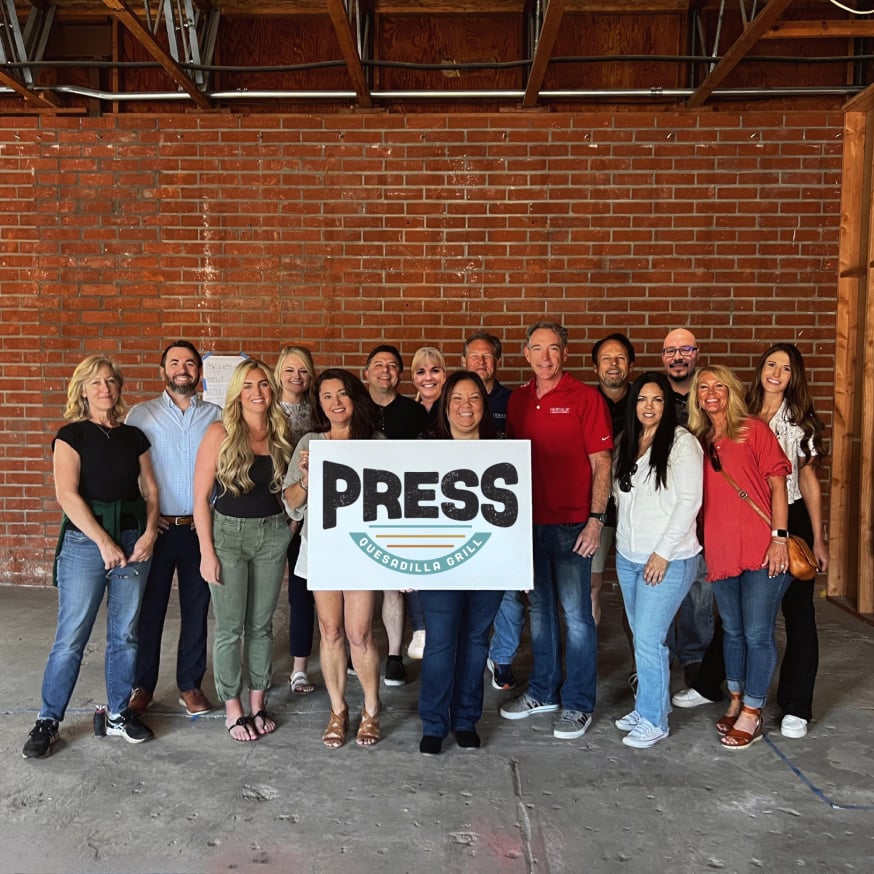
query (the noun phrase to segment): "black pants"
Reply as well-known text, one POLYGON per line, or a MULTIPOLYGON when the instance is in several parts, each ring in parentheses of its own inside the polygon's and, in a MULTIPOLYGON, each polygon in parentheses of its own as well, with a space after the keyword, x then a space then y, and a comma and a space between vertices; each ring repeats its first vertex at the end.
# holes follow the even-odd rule
POLYGON ((299 532, 293 536, 287 551, 289 573, 288 582, 289 616, 289 641, 290 653, 293 658, 309 658, 313 643, 315 611, 313 594, 307 589, 307 580, 294 574, 294 570, 301 547, 301 537, 299 532))
POLYGON ((190 526, 172 526, 158 534, 138 622, 138 652, 134 685, 153 693, 157 685, 160 664, 161 642, 174 572, 177 576, 180 603, 181 627, 177 653, 176 682, 181 692, 201 687, 207 664, 207 619, 210 600, 209 587, 200 574, 200 553, 197 535, 190 526))
MULTIPOLYGON (((780 669, 777 693, 777 701, 784 715, 793 715, 806 720, 811 720, 813 693, 818 666, 818 637, 815 618, 814 597, 815 580, 807 581, 792 579, 781 604, 785 625, 786 645, 780 669)), ((713 639, 706 652, 693 687, 701 695, 712 700, 721 700, 725 674, 722 622, 717 616, 713 639)), ((810 519, 802 499, 789 505, 788 527, 790 532, 802 537, 812 546, 813 534, 810 519)))

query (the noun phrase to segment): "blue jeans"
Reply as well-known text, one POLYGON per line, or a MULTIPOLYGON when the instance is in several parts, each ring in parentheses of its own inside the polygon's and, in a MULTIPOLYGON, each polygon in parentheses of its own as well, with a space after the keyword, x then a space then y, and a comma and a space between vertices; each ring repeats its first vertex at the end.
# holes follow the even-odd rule
POLYGON ((571 551, 584 524, 534 525, 534 587, 529 597, 529 605, 533 659, 533 668, 527 692, 540 703, 560 703, 562 707, 591 714, 595 708, 597 677, 597 628, 593 619, 591 605, 591 558, 585 558, 571 551), (562 682, 561 651, 561 637, 558 614, 560 603, 566 627, 565 675, 562 682))
POLYGON ((744 571, 739 577, 731 577, 714 582, 713 587, 724 630, 724 651, 727 685, 730 692, 744 692, 743 703, 749 707, 761 708, 765 702, 769 685, 777 662, 777 651, 774 632, 777 612, 791 578, 788 573, 769 579, 767 568, 755 571, 744 571))
POLYGON ((703 553, 696 558, 699 563, 697 576, 677 612, 676 621, 668 642, 672 657, 682 666, 701 662, 714 633, 714 617, 712 584, 706 581, 706 566, 703 553))
MULTIPOLYGON (((107 595, 107 643, 105 655, 105 675, 108 712, 116 716, 127 706, 133 685, 137 654, 137 624, 143 592, 146 585, 150 562, 131 563, 108 574, 96 543, 78 530, 67 530, 58 559, 57 574, 59 603, 56 635, 44 673, 39 718, 62 721, 77 681, 85 647, 104 596, 107 595)), ((120 546, 129 556, 139 536, 136 530, 122 532, 120 546)))
POLYGON ((407 613, 413 632, 427 629, 424 611, 421 602, 419 591, 413 591, 405 594, 404 599, 407 613))
POLYGON ((507 665, 512 663, 517 653, 524 624, 524 605, 521 599, 521 592, 513 590, 504 592, 494 623, 494 629, 491 641, 489 656, 494 664, 507 665))
POLYGON ((426 645, 422 662, 419 702, 419 714, 423 724, 423 734, 444 738, 451 730, 473 731, 482 715, 483 705, 484 672, 488 650, 488 636, 502 597, 501 591, 419 591, 427 629, 426 645))
POLYGON ((669 680, 669 652, 666 642, 666 636, 679 606, 696 577, 698 569, 698 556, 670 561, 662 581, 656 586, 645 583, 643 576, 645 563, 632 562, 617 552, 616 568, 625 608, 633 635, 638 682, 635 708, 642 717, 658 728, 667 731, 670 709, 669 680))
POLYGON ((176 663, 176 682, 180 691, 187 691, 201 687, 207 664, 207 622, 210 600, 209 587, 200 575, 200 549, 196 532, 188 525, 170 527, 158 535, 143 597, 138 626, 138 651, 134 685, 153 694, 158 682, 162 638, 174 573, 177 577, 181 624, 176 663))

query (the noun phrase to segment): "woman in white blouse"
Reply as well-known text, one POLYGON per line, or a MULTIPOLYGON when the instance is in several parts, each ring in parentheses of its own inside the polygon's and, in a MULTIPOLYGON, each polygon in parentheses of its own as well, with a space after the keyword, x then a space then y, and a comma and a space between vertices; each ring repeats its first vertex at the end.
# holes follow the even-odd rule
MULTIPOLYGON (((746 398, 750 412, 770 426, 793 468, 786 480, 789 504, 788 531, 804 538, 812 548, 822 571, 828 568, 829 554, 824 532, 819 474, 826 449, 823 440, 824 425, 814 411, 808 389, 803 358, 794 344, 778 343, 768 348, 759 361, 754 382, 746 398)), ((808 722, 812 717, 813 690, 818 667, 818 641, 814 605, 814 580, 804 581, 793 578, 781 602, 786 632, 786 645, 780 671, 777 700, 782 711, 781 732, 785 737, 800 738, 806 735, 808 722)))
POLYGON ((664 373, 650 371, 637 378, 630 389, 625 426, 614 464, 614 492, 617 506, 616 567, 628 619, 633 633, 638 682, 634 710, 614 722, 617 728, 628 733, 622 742, 634 748, 648 748, 668 736, 669 690, 669 653, 665 641, 670 624, 696 576, 700 546, 696 532, 696 517, 702 501, 702 475, 703 453, 698 441, 684 428, 677 426, 672 391, 664 373))

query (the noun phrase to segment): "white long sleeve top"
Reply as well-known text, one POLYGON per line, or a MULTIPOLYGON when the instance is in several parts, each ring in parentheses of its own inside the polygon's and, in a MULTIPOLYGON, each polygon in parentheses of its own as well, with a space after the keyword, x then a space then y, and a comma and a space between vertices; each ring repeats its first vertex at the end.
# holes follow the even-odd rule
POLYGON ((632 489, 624 493, 614 479, 614 494, 617 506, 616 549, 628 561, 644 564, 654 552, 668 561, 690 558, 701 551, 696 528, 696 518, 702 502, 703 488, 703 452, 697 439, 684 427, 677 427, 668 465, 667 484, 656 490, 655 476, 650 476, 650 453, 649 449, 637 462, 637 471, 631 476, 632 489))

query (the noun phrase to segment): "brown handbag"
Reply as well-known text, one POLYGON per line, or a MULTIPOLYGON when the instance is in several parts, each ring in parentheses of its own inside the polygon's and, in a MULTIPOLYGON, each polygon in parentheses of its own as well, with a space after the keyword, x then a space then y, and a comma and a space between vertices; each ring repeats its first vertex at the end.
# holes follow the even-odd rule
MULTIPOLYGON (((787 547, 789 562, 788 572, 795 578, 804 581, 812 581, 820 570, 816 557, 805 540, 797 535, 789 534, 787 538, 787 547)), ((740 498, 748 504, 764 521, 770 530, 772 526, 771 519, 759 507, 746 491, 740 488, 736 482, 725 470, 719 470, 735 490, 740 498)))

